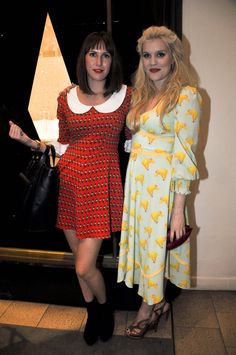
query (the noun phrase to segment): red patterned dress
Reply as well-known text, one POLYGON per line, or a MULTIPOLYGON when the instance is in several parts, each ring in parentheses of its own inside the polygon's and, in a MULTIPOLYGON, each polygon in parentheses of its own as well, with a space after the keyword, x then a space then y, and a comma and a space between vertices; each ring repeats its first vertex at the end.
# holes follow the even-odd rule
POLYGON ((110 97, 105 103, 95 106, 88 106, 81 103, 74 88, 67 94, 63 93, 59 96, 57 116, 59 120, 59 137, 58 142, 62 144, 70 144, 58 163, 60 174, 60 183, 57 227, 64 230, 76 230, 76 238, 109 238, 112 232, 120 231, 121 227, 123 200, 123 190, 120 171, 118 148, 120 134, 124 126, 130 103, 131 89, 124 84, 121 90, 110 97))

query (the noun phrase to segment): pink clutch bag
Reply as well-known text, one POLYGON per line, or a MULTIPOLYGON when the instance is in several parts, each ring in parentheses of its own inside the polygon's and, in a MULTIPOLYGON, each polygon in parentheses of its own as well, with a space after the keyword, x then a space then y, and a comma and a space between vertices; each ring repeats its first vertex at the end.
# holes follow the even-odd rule
POLYGON ((191 233, 192 229, 189 225, 185 225, 185 233, 181 238, 177 239, 174 236, 174 239, 171 243, 170 238, 170 230, 168 227, 167 234, 167 247, 166 245, 167 250, 171 250, 179 246, 185 242, 189 237, 191 233))

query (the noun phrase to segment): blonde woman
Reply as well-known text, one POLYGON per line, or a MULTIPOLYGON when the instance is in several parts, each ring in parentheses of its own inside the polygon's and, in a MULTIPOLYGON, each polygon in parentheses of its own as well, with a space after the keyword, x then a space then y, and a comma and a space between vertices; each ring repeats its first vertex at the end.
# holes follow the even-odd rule
POLYGON ((185 225, 187 221, 186 197, 190 192, 190 182, 199 178, 194 152, 197 146, 201 105, 201 97, 196 87, 192 82, 183 61, 183 50, 181 41, 174 32, 165 27, 152 26, 144 30, 138 41, 137 48, 140 58, 139 65, 134 77, 133 92, 130 111, 127 117, 127 126, 133 133, 132 139, 131 152, 127 169, 125 188, 125 195, 119 257, 118 282, 124 281, 127 286, 132 288, 134 284, 138 284, 138 293, 142 298, 141 306, 134 321, 126 330, 126 335, 133 338, 142 338, 149 329, 157 328, 160 317, 164 314, 168 314, 170 305, 166 301, 164 297, 165 280, 170 280, 170 282, 181 288, 188 288, 190 284, 189 240, 172 251, 166 251, 167 230, 170 226, 170 237, 172 241, 175 236, 178 240, 185 232, 185 225))

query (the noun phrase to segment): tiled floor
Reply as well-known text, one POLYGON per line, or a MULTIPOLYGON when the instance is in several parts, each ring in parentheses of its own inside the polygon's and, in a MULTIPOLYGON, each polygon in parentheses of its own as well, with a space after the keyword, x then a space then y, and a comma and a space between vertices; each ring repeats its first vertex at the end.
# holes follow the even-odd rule
MULTIPOLYGON (((192 290, 182 292, 178 299, 175 300, 173 306, 173 319, 174 328, 171 327, 171 317, 167 320, 161 319, 157 332, 148 332, 147 337, 159 339, 171 339, 173 335, 176 355, 215 355, 232 354, 236 355, 236 291, 196 291, 192 290)), ((40 328, 75 331, 75 330, 82 331, 86 320, 86 313, 84 308, 63 306, 6 300, 0 300, 0 325, 17 325, 40 328)), ((124 332, 126 326, 134 316, 134 312, 124 311, 116 311, 115 315, 116 319, 115 335, 123 336, 124 332)))

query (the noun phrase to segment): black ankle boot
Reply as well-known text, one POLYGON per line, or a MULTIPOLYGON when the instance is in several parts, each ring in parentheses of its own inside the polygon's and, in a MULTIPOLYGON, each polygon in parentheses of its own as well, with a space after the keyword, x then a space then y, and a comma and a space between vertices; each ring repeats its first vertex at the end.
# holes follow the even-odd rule
POLYGON ((103 304, 99 304, 98 302, 99 312, 99 336, 102 342, 103 341, 107 341, 112 337, 114 329, 114 316, 112 306, 107 302, 103 304))
POLYGON ((90 302, 86 302, 87 314, 87 320, 83 335, 85 342, 89 345, 93 345, 98 339, 98 324, 99 320, 98 309, 98 304, 95 298, 94 300, 90 302))

